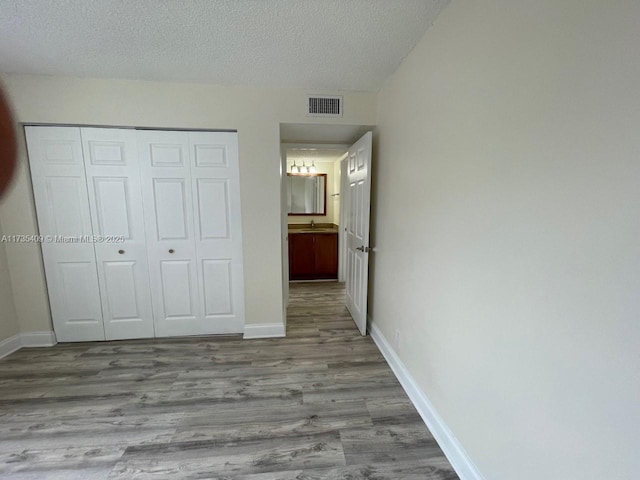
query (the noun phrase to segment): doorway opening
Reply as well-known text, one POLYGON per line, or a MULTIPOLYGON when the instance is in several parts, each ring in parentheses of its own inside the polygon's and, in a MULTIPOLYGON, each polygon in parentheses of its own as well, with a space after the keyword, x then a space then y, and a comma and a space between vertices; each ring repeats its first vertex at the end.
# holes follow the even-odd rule
POLYGON ((280 124, 281 153, 282 261, 283 301, 286 310, 291 302, 298 308, 299 298, 316 298, 334 310, 340 304, 353 319, 362 335, 366 335, 366 306, 367 290, 370 175, 372 126, 358 125, 292 124, 280 124))

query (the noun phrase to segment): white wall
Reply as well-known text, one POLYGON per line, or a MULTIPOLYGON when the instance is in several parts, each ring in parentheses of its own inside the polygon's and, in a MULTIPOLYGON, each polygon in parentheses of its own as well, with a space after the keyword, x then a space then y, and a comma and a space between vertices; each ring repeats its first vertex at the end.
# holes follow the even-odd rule
POLYGON ((380 93, 374 188, 374 213, 371 317, 389 341, 400 330, 399 356, 487 480, 640 479, 640 115, 640 2, 583 0, 489 1, 454 0, 380 93))
MULTIPOLYGON (((14 304, 12 286, 11 287, 10 277, 5 248, 6 242, 0 242, 0 342, 19 333, 19 329, 16 312, 14 304)), ((3 231, 0 225, 0 239, 4 236, 3 231)))
MULTIPOLYGON (((7 253, 7 282, 10 277, 16 314, 18 319, 18 326, 21 332, 51 331, 52 327, 41 252, 39 245, 31 243, 8 243, 4 245, 7 253)), ((0 221, 6 235, 31 235, 37 232, 37 226, 31 184, 26 156, 26 145, 23 131, 18 129, 17 134, 19 157, 13 180, 8 190, 0 201, 0 221)))
MULTIPOLYGON (((279 123, 321 123, 374 124, 376 116, 376 96, 372 93, 344 92, 344 117, 340 119, 308 118, 304 116, 305 94, 321 92, 224 87, 212 85, 14 75, 1 76, 18 123, 81 124, 115 126, 135 126, 168 128, 237 129, 239 138, 246 315, 246 324, 283 323, 283 306, 281 272, 280 144, 279 123)), ((6 246, 20 327, 22 331, 43 331, 51 328, 39 246, 31 244, 6 246)), ((28 175, 24 144, 21 149, 20 167, 13 190, 0 205, 0 219, 6 233, 32 233, 36 231, 35 214, 28 175)))

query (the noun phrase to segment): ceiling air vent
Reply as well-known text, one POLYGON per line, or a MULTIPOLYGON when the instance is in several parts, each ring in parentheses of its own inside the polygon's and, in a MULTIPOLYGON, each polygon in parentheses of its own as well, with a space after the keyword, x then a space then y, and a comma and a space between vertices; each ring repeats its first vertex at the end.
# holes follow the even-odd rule
POLYGON ((342 117, 343 97, 341 96, 311 95, 307 95, 307 116, 312 117, 342 117))

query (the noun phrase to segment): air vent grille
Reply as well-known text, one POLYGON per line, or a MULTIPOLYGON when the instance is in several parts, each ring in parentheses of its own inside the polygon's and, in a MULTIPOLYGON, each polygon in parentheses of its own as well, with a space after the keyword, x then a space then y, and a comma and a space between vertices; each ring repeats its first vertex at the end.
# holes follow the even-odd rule
POLYGON ((318 117, 342 117, 343 97, 339 96, 311 95, 307 95, 307 116, 318 117))

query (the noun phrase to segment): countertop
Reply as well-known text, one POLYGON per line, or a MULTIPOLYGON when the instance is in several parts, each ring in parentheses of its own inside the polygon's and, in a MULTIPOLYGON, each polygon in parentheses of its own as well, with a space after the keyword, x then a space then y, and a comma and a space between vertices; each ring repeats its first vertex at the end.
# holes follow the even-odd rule
POLYGON ((306 234, 310 233, 317 234, 331 234, 338 233, 338 226, 334 224, 326 223, 317 223, 313 228, 308 224, 288 224, 288 234, 306 234))

